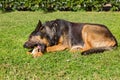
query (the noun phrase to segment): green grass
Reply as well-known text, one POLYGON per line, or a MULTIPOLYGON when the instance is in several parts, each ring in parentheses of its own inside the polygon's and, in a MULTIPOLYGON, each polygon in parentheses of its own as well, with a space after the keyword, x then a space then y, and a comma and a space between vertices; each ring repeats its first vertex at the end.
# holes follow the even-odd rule
POLYGON ((10 13, 0 13, 0 80, 120 80, 120 49, 120 45, 117 46, 119 46, 118 48, 112 51, 108 51, 103 53, 104 54, 94 54, 86 56, 83 56, 79 53, 72 54, 67 51, 56 52, 44 54, 42 57, 36 58, 32 58, 32 56, 26 54, 27 49, 23 48, 23 44, 27 39, 29 35, 34 29, 39 19, 43 22, 54 19, 59 18, 75 22, 81 22, 98 23, 106 25, 111 31, 114 34, 118 41, 118 44, 120 44, 120 19, 120 13, 106 12, 99 13, 97 12, 61 12, 47 13, 47 14, 40 12, 12 12, 10 13))

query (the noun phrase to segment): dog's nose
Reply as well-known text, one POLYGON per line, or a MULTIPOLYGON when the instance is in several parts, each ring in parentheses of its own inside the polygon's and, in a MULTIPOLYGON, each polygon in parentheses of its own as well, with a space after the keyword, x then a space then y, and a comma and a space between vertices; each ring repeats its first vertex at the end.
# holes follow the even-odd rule
POLYGON ((23 46, 24 48, 28 48, 28 44, 25 43, 23 46))

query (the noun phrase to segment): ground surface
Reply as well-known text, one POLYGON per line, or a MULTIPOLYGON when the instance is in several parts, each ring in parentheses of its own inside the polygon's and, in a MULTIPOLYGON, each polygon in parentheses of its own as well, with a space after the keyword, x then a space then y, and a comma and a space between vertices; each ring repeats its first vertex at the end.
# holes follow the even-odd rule
POLYGON ((104 52, 103 54, 94 54, 87 56, 83 56, 79 53, 72 54, 67 51, 56 52, 52 53, 47 53, 41 57, 39 58, 32 58, 32 56, 26 54, 27 49, 24 49, 23 46, 24 43, 27 39, 29 35, 34 29, 39 19, 43 22, 50 20, 52 20, 58 18, 67 20, 75 22, 82 22, 97 23, 106 25, 111 31, 114 34, 118 41, 118 44, 120 44, 120 13, 115 13, 109 12, 105 13, 105 12, 100 13, 96 12, 86 12, 88 13, 82 12, 56 12, 52 13, 34 12, 12 12, 10 13, 0 13, 0 80, 120 80, 120 45, 117 46, 119 46, 116 50, 104 52))

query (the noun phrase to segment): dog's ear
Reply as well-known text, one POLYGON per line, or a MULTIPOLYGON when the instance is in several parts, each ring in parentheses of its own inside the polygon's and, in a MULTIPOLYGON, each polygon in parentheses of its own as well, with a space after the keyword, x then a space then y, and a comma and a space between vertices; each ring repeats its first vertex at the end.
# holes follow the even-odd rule
POLYGON ((39 30, 42 26, 42 24, 40 20, 39 19, 36 29, 35 27, 35 31, 39 31, 39 30))
POLYGON ((57 23, 53 23, 52 27, 53 25, 52 30, 53 32, 57 32, 57 28, 58 24, 57 23))

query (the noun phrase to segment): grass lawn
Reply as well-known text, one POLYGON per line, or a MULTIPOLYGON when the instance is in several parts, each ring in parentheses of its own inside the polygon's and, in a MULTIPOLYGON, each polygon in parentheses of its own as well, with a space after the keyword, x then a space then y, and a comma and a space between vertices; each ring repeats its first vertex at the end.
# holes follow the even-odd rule
POLYGON ((39 19, 43 22, 54 19, 59 18, 75 22, 80 22, 97 23, 106 25, 111 31, 117 39, 118 43, 119 44, 120 44, 120 13, 119 12, 115 13, 111 12, 104 12, 100 13, 96 12, 56 12, 51 13, 33 12, 18 12, 4 13, 0 12, 0 80, 120 80, 120 45, 119 46, 118 44, 118 48, 112 51, 108 51, 103 53, 104 54, 94 54, 86 56, 83 56, 79 53, 72 54, 67 51, 56 52, 44 54, 42 57, 36 58, 32 58, 32 56, 26 54, 27 49, 23 48, 23 44, 27 39, 29 35, 34 29, 39 19))

